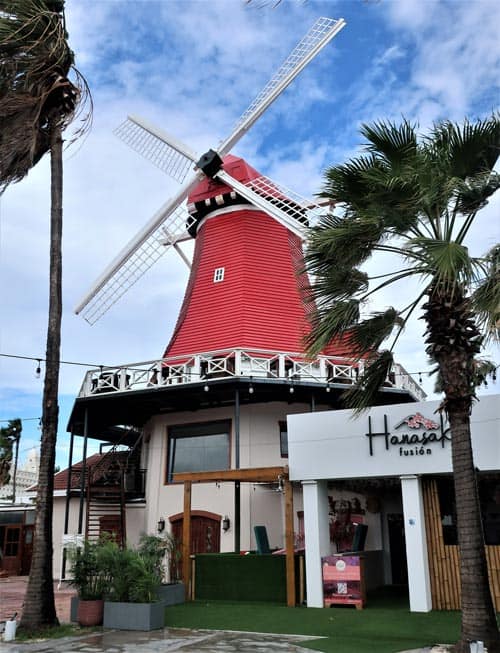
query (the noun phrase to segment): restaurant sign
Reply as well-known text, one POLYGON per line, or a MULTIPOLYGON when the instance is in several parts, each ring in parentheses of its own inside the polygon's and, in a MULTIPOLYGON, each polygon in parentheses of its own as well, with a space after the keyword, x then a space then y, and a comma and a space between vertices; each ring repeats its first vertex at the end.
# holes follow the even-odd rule
POLYGON ((421 413, 417 412, 402 419, 390 430, 388 424, 388 417, 384 414, 384 431, 373 431, 371 415, 368 419, 369 431, 365 434, 369 440, 370 457, 374 455, 374 439, 383 438, 386 451, 395 448, 401 457, 406 456, 416 456, 431 455, 437 444, 444 448, 447 441, 451 441, 450 429, 444 427, 443 418, 439 415, 439 422, 425 417, 421 413))

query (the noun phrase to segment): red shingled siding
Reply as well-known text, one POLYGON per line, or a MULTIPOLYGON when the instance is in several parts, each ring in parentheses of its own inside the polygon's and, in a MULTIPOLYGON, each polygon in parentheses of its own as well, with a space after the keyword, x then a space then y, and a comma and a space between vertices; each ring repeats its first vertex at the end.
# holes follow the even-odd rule
POLYGON ((197 235, 193 265, 183 304, 174 334, 165 352, 166 356, 189 354, 195 352, 238 347, 297 352, 303 350, 303 337, 308 328, 305 308, 297 280, 297 241, 291 247, 290 232, 273 219, 260 211, 245 208, 205 219, 197 235), (213 283, 214 269, 225 267, 224 282, 213 283))

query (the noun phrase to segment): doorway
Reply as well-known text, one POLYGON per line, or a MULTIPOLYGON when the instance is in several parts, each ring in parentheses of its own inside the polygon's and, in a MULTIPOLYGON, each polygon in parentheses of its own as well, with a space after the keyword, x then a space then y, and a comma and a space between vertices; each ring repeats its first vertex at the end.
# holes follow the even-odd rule
MULTIPOLYGON (((192 511, 191 516, 191 554, 204 553, 220 553, 220 528, 221 516, 214 513, 203 511, 192 511)), ((180 551, 182 550, 183 532, 183 512, 169 518, 171 525, 173 535, 180 551)), ((182 564, 182 556, 179 556, 179 560, 176 561, 176 569, 171 569, 171 573, 177 577, 181 576, 182 564)))
POLYGON ((400 513, 389 513, 387 516, 391 564, 392 585, 408 585, 407 562, 404 523, 404 516, 400 513))

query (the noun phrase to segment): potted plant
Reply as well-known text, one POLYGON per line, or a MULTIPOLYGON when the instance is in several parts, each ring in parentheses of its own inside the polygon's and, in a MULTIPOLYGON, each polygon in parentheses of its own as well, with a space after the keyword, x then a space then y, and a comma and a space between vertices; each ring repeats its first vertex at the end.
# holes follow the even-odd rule
POLYGON ((158 589, 161 583, 161 578, 151 565, 149 560, 141 555, 140 551, 128 547, 120 548, 113 542, 107 542, 103 548, 103 555, 102 562, 108 573, 108 584, 105 595, 103 623, 104 627, 129 630, 150 630, 162 628, 164 624, 164 606, 158 596, 158 589))
POLYGON ((83 626, 93 626, 102 624, 103 620, 104 589, 107 583, 107 573, 102 561, 102 542, 90 542, 85 540, 82 547, 75 547, 68 550, 68 558, 71 564, 71 570, 72 578, 69 583, 77 589, 78 599, 76 617, 78 623, 83 626))
POLYGON ((179 544, 176 538, 171 533, 167 533, 160 536, 154 535, 143 535, 140 540, 138 550, 147 565, 156 575, 160 579, 161 583, 158 589, 159 597, 164 606, 179 604, 185 602, 185 588, 184 584, 180 579, 180 566, 181 552, 179 544))

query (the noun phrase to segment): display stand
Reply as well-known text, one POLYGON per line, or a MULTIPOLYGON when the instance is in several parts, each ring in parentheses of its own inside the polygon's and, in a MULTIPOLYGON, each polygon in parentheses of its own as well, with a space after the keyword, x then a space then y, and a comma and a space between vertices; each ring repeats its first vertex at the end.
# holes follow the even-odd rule
POLYGON ((322 559, 323 583, 324 603, 325 607, 333 605, 353 605, 358 609, 363 609, 366 602, 366 597, 364 577, 364 560, 362 555, 356 554, 343 553, 324 557, 322 559))

